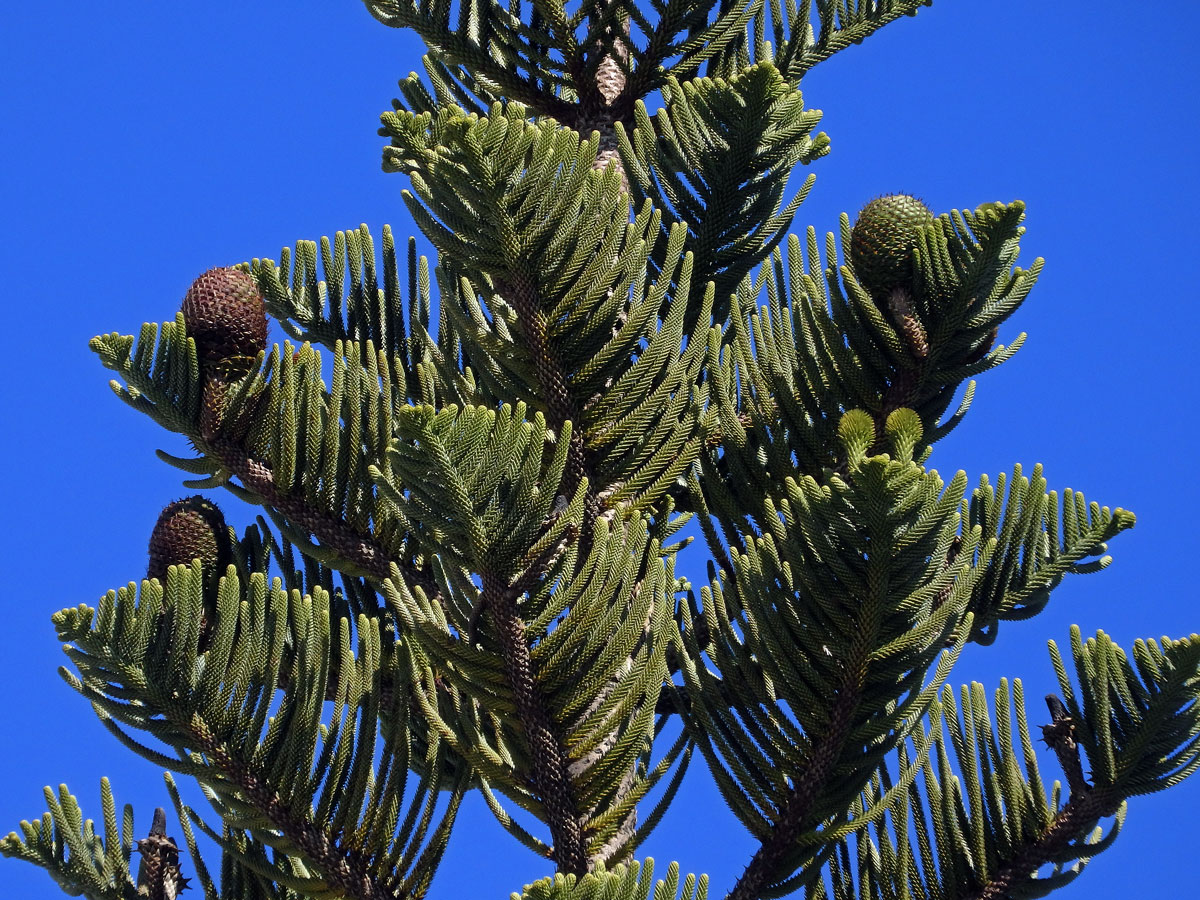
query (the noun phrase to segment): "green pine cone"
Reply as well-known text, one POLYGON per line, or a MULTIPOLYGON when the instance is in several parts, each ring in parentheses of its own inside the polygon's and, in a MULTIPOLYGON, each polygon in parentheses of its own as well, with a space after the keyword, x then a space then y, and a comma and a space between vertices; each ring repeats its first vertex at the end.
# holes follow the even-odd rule
POLYGON ((149 544, 149 561, 147 577, 165 580, 168 568, 172 565, 189 565, 196 557, 201 560, 206 576, 214 580, 222 575, 231 558, 231 549, 226 525, 220 508, 198 494, 169 503, 163 510, 153 529, 149 544))
POLYGON ((233 358, 254 359, 267 346, 267 323, 264 302, 253 277, 245 271, 234 268, 214 268, 205 272, 194 281, 184 297, 181 308, 188 333, 195 341, 201 359, 209 363, 233 358))
POLYGON ((912 253, 917 244, 920 230, 935 221, 931 210, 918 198, 903 193, 875 198, 863 207, 851 230, 850 259, 857 280, 880 305, 896 288, 910 288, 912 281, 912 253))

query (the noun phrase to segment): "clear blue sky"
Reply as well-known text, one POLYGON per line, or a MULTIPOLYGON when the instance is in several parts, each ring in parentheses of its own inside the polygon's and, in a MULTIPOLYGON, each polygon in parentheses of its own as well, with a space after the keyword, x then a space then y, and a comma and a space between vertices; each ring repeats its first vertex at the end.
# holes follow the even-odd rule
MULTIPOLYGON (((152 452, 183 445, 115 400, 86 340, 172 317, 191 278, 208 267, 277 254, 282 245, 366 223, 413 231, 398 195, 405 181, 380 172, 377 120, 421 52, 413 36, 379 26, 357 2, 250 0, 168 5, 114 0, 105 4, 8 4, 3 29, 0 255, 7 286, 0 482, 9 568, 0 656, 11 680, 0 744, 0 834, 43 812, 42 785, 67 782, 91 814, 99 817, 99 778, 110 775, 119 801, 136 803, 140 834, 165 796, 158 770, 120 748, 54 672, 64 659, 48 620, 53 610, 95 599, 145 571, 147 533, 164 503, 187 492, 152 452)), ((932 463, 944 472, 995 473, 1043 461, 1050 483, 1138 513, 1138 527, 1115 542, 1109 571, 1065 583, 1041 618, 1003 627, 996 645, 967 653, 951 682, 1022 676, 1035 699, 1053 684, 1044 640, 1065 640, 1070 623, 1108 631, 1127 647, 1136 637, 1200 632, 1195 580, 1196 515, 1197 216, 1198 87, 1193 38, 1200 25, 1200 6, 1182 2, 1158 4, 1151 24, 1129 2, 1049 3, 1039 0, 941 0, 816 69, 803 85, 810 105, 824 110, 833 153, 816 164, 817 184, 796 221, 824 232, 879 192, 916 192, 938 211, 1019 197, 1029 205, 1024 261, 1048 259, 1042 281, 1000 339, 1029 331, 1029 343, 1010 364, 982 379, 973 412, 957 433, 938 446, 932 463)), ((1167 793, 1134 800, 1123 836, 1062 897, 1117 900, 1144 884, 1193 879, 1200 836, 1200 779, 1167 793)), ((729 886, 753 850, 697 765, 685 793, 642 853, 712 875, 715 889, 729 886)), ((480 803, 471 803, 461 821, 433 897, 501 897, 545 873, 543 864, 505 837, 480 803)), ((40 870, 0 860, 0 895, 38 900, 61 896, 40 870)), ((700 581, 704 562, 698 549, 683 566, 700 581)))

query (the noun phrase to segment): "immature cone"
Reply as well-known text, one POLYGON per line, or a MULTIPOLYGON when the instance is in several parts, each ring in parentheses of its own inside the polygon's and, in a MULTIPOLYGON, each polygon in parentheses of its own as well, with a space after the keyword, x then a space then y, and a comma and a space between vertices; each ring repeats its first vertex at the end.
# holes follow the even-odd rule
POLYGON ((892 292, 897 289, 912 290, 912 254, 917 245, 921 230, 934 222, 934 215, 920 199, 907 194, 895 194, 877 198, 869 202, 861 211, 851 230, 850 260, 858 281, 882 308, 892 292))
POLYGON ((929 353, 928 340, 923 326, 912 307, 912 254, 918 243, 921 230, 934 221, 933 214, 923 202, 911 195, 895 194, 874 199, 863 208, 852 228, 849 255, 856 277, 881 310, 885 312, 903 337, 913 355, 923 360, 929 353))
POLYGON ((168 568, 172 565, 190 565, 195 558, 200 559, 207 578, 214 581, 222 575, 231 557, 231 549, 227 529, 222 513, 217 506, 199 495, 173 501, 165 507, 153 529, 149 544, 149 561, 147 577, 165 581, 168 568))
POLYGON ((232 372, 225 368, 215 368, 206 373, 202 389, 199 424, 202 437, 209 441, 222 437, 236 442, 244 438, 251 425, 259 397, 257 393, 252 394, 237 417, 228 416, 230 402, 235 393, 236 381, 247 373, 243 370, 232 372))
POLYGON ((912 353, 919 359, 923 359, 928 355, 929 349, 928 339, 924 328, 911 305, 911 295, 905 287, 895 287, 889 293, 887 299, 887 310, 894 325, 904 337, 912 353))
POLYGON ((238 358, 252 360, 267 347, 267 323, 264 303, 255 281, 249 273, 236 268, 213 268, 196 278, 186 294, 181 307, 188 333, 194 340, 203 363, 230 362, 238 358))

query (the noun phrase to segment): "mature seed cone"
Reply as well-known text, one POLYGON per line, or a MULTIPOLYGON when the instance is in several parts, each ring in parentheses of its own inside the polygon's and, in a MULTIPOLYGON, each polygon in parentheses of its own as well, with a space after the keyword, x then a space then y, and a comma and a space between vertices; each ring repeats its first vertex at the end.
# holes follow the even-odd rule
POLYGON ((851 230, 850 259, 856 278, 882 308, 892 291, 899 288, 912 290, 912 254, 918 242, 921 229, 934 222, 933 214, 921 200, 905 193, 875 198, 862 209, 851 230))
POLYGON ((152 827, 148 837, 135 842, 137 851, 142 854, 142 861, 139 867, 137 881, 139 895, 155 900, 173 900, 188 886, 188 879, 181 876, 179 864, 179 849, 174 839, 166 835, 166 818, 164 809, 158 807, 155 811, 152 827))
POLYGON ((164 508, 152 532, 149 545, 149 561, 147 577, 165 580, 168 568, 172 565, 189 565, 196 557, 200 559, 208 577, 213 580, 220 577, 231 558, 231 549, 226 525, 221 512, 217 506, 199 495, 173 501, 164 508))
POLYGON ((195 341, 201 359, 207 363, 238 358, 253 360, 267 345, 267 323, 264 303, 253 277, 243 270, 232 268, 213 268, 196 278, 186 294, 181 307, 188 333, 195 341))

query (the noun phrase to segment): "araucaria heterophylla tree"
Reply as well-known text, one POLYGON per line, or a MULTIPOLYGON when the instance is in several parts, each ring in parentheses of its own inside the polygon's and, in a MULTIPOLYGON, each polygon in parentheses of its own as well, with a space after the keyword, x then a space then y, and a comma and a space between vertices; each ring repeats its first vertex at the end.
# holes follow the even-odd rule
POLYGON ((120 398, 191 444, 187 457, 159 451, 199 493, 167 504, 151 533, 147 577, 53 617, 71 664, 62 671, 120 741, 165 769, 174 825, 161 810, 143 839, 105 782, 98 825, 65 789, 47 793, 48 813, 0 842, 0 851, 44 867, 68 893, 107 900, 174 897, 185 887, 221 900, 425 897, 466 794, 478 791, 502 827, 537 857, 524 898, 706 898, 707 879, 655 873, 638 854, 698 755, 757 846, 727 898, 954 898, 1037 897, 1070 881, 1117 836, 1128 798, 1174 785, 1200 765, 1200 637, 1140 641, 1124 651, 1102 633, 1050 648, 1060 688, 1032 718, 1019 681, 954 689, 946 681, 964 645, 994 643, 1002 623, 1036 616, 1064 577, 1104 568, 1108 541, 1134 524, 1133 514, 1050 489, 1040 470, 947 479, 928 466, 935 444, 965 419, 979 375, 1011 359, 1024 337, 1003 334, 1042 266, 1016 267, 1024 209, 1019 201, 939 213, 911 194, 882 193, 825 237, 792 229, 814 177, 788 180, 830 149, 799 88, 811 67, 925 4, 911 0, 786 2, 691 0, 367 2, 381 23, 417 31, 430 50, 383 119, 384 168, 408 178, 403 198, 434 259, 364 227, 198 276, 172 320, 92 340, 120 398), (263 513, 239 536, 210 497, 222 490, 263 513), (709 554, 703 584, 675 574, 678 560, 709 554), (1052 749, 1057 771, 1044 776, 1033 747, 1039 737, 1052 749), (178 774, 199 782, 202 811, 176 789, 178 774), (268 317, 291 339, 268 344, 268 317))

